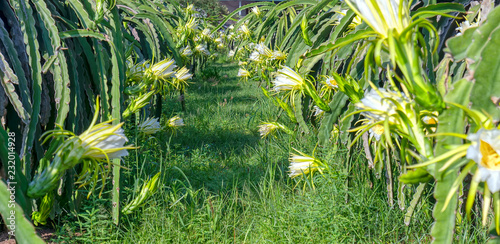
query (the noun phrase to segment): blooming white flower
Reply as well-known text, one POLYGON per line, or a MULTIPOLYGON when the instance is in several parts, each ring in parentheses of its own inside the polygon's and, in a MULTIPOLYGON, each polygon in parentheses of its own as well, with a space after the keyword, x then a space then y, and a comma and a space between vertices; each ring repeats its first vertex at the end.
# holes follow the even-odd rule
POLYGON ((147 134, 145 135, 153 134, 159 131, 161 131, 161 128, 160 123, 159 123, 157 118, 148 118, 138 126, 138 130, 142 133, 147 134))
POLYGON ((261 137, 263 138, 267 136, 275 130, 281 127, 273 123, 264 123, 260 125, 259 126, 259 132, 261 137))
POLYGON ((165 59, 151 66, 150 71, 156 78, 161 78, 163 79, 171 77, 174 73, 174 69, 177 67, 173 59, 165 59))
POLYGON ((230 50, 228 53, 228 57, 233 57, 235 54, 234 50, 230 50))
POLYGON ((149 63, 145 63, 145 61, 142 61, 136 64, 133 64, 133 65, 128 61, 127 60, 128 67, 131 67, 127 70, 127 74, 126 75, 128 80, 135 81, 139 82, 143 80, 146 67, 149 67, 149 63))
POLYGON ((246 24, 242 24, 240 27, 240 29, 239 29, 241 33, 247 37, 248 37, 252 34, 251 33, 246 24))
POLYGON ((186 23, 184 28, 187 30, 192 31, 198 29, 198 24, 196 20, 196 18, 192 18, 192 16, 186 23))
POLYGON ((333 77, 327 77, 325 81, 326 85, 331 88, 338 88, 338 85, 336 81, 333 77))
POLYGON ((87 158, 96 159, 110 159, 120 158, 128 155, 127 149, 132 148, 124 146, 124 145, 128 140, 124 133, 124 131, 121 127, 123 123, 112 125, 106 122, 105 122, 92 126, 80 135, 78 137, 82 143, 82 146, 87 149, 83 156, 83 157, 87 158))
POLYGON ((438 113, 436 112, 432 112, 432 115, 425 115, 421 117, 422 122, 428 126, 431 132, 435 132, 437 128, 438 120, 438 113))
POLYGON ((315 105, 314 104, 313 111, 314 112, 313 115, 314 116, 316 117, 321 115, 324 114, 324 111, 317 106, 315 105))
POLYGON ((397 33, 401 33, 410 23, 409 9, 407 0, 346 0, 346 1, 350 8, 363 18, 372 29, 380 34, 384 38, 386 38, 390 29, 394 29, 397 33))
POLYGON ((210 37, 210 33, 211 33, 210 29, 206 28, 202 31, 202 34, 201 32, 202 37, 206 38, 210 37))
POLYGON ((182 118, 178 117, 179 116, 175 116, 171 118, 168 121, 168 126, 171 127, 175 128, 176 127, 185 126, 185 125, 182 118))
POLYGON ((383 98, 390 98, 401 104, 402 107, 405 107, 406 102, 407 104, 406 98, 393 91, 389 91, 383 88, 378 88, 378 92, 374 88, 369 92, 365 96, 361 101, 361 102, 356 104, 356 107, 363 109, 370 109, 375 111, 362 112, 362 114, 372 119, 376 122, 385 120, 386 117, 389 117, 389 122, 394 122, 394 118, 390 117, 396 113, 396 106, 393 102, 389 100, 383 98))
POLYGON ((209 54, 210 56, 210 52, 207 50, 207 46, 203 44, 202 46, 202 44, 198 44, 195 48, 199 53, 202 53, 208 56, 209 54))
POLYGON ((317 163, 320 161, 312 157, 304 155, 299 155, 291 153, 290 156, 289 177, 294 178, 300 175, 304 174, 308 174, 313 172, 317 170, 322 170, 323 168, 317 163))
POLYGON ((192 51, 189 45, 185 47, 180 49, 180 52, 182 56, 188 57, 192 55, 192 51))
POLYGON ((340 14, 337 18, 337 22, 340 22, 345 15, 346 15, 348 10, 346 9, 343 10, 339 12, 336 12, 340 14))
POLYGON ((284 131, 285 133, 289 134, 293 134, 293 131, 292 131, 284 125, 277 122, 264 122, 259 125, 259 131, 261 138, 264 138, 275 131, 276 129, 280 129, 284 131))
POLYGON ((260 53, 257 51, 255 51, 251 53, 249 57, 250 60, 256 62, 260 62, 262 60, 261 57, 260 53))
MULTIPOLYGON (((127 66, 129 66, 129 73, 143 73, 145 69, 145 62, 144 60, 138 63, 134 64, 131 64, 127 59, 127 66)), ((148 65, 149 67, 149 64, 148 65)))
POLYGON ((273 81, 272 82, 274 86, 274 90, 278 92, 280 91, 293 90, 300 90, 305 83, 305 80, 297 73, 293 70, 287 66, 284 66, 282 69, 278 70, 277 75, 273 81))
POLYGON ((234 25, 230 25, 228 28, 229 30, 233 30, 234 29, 234 25))
POLYGON ((376 137, 374 138, 378 141, 380 141, 381 137, 384 133, 384 126, 380 124, 377 124, 370 128, 369 133, 370 137, 376 137))
POLYGON ((214 42, 219 44, 223 42, 222 38, 220 36, 218 39, 217 37, 214 41, 214 42))
POLYGON ((239 70, 237 76, 238 77, 249 77, 250 75, 249 71, 247 71, 247 70, 243 68, 239 68, 239 70))
POLYGON ((500 191, 500 130, 496 129, 489 130, 481 129, 476 133, 472 133, 468 135, 467 139, 473 142, 467 151, 466 157, 476 162, 478 165, 481 182, 487 182, 489 190, 493 193, 500 191))
MULTIPOLYGON (((96 109, 91 124, 87 130, 77 136, 73 132, 60 129, 47 132, 41 137, 46 139, 55 136, 63 136, 67 138, 62 141, 55 153, 53 162, 42 171, 38 173, 30 184, 27 192, 28 196, 35 198, 42 197, 50 191, 56 189, 61 178, 67 170, 71 169, 81 162, 86 162, 90 161, 94 162, 87 167, 82 174, 93 173, 84 184, 92 183, 97 185, 97 180, 100 174, 104 183, 108 171, 99 171, 104 168, 102 162, 107 161, 109 165, 111 159, 119 159, 128 155, 127 149, 136 149, 133 147, 124 145, 128 140, 122 128, 123 122, 115 125, 109 124, 112 120, 96 124, 100 110, 99 109, 99 96, 96 99, 96 109)), ((89 193, 89 196, 95 187, 94 185, 89 193)))
POLYGON ((479 24, 478 22, 474 23, 471 23, 467 20, 466 20, 461 23, 460 24, 455 30, 460 32, 456 35, 458 36, 463 34, 467 29, 479 26, 479 24))
POLYGON ((251 10, 255 15, 260 16, 261 12, 259 8, 256 6, 251 9, 251 10))
POLYGON ((436 125, 437 123, 437 118, 429 116, 424 116, 423 115, 422 120, 425 124, 432 125, 436 125))
POLYGON ((184 81, 192 78, 193 76, 193 74, 190 74, 188 69, 186 67, 182 67, 182 68, 176 71, 175 75, 176 79, 181 80, 179 81, 184 81))
POLYGON ((273 52, 272 55, 271 59, 274 60, 285 60, 287 56, 284 52, 277 50, 273 52))
POLYGON ((266 46, 262 43, 260 43, 255 46, 256 51, 260 54, 261 57, 272 58, 273 54, 272 50, 271 50, 266 46))
POLYGON ((224 44, 223 43, 219 43, 217 46, 217 48, 221 49, 224 48, 224 44))

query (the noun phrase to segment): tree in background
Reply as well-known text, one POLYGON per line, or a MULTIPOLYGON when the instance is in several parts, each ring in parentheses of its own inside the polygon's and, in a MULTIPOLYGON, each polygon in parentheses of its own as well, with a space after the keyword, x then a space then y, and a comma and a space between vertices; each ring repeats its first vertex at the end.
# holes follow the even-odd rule
POLYGON ((226 6, 220 4, 218 0, 180 0, 179 2, 182 6, 186 6, 190 4, 193 4, 196 9, 200 12, 202 16, 200 17, 204 17, 213 20, 219 19, 223 19, 228 13, 228 10, 226 6))

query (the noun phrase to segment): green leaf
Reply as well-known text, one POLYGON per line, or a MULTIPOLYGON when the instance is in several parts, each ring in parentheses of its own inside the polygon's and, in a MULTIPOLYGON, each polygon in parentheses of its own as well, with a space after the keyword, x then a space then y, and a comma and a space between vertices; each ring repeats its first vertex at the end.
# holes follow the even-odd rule
MULTIPOLYGON (((6 54, 11 63, 12 68, 18 80, 20 95, 23 106, 27 113, 28 119, 30 115, 32 106, 30 102, 31 95, 27 85, 28 83, 25 72, 23 68, 21 60, 20 55, 16 49, 14 42, 10 37, 10 35, 5 28, 4 24, 2 20, 0 20, 0 41, 4 46, 6 50, 6 54)), ((5 6, 9 8, 9 11, 11 7, 5 6)), ((15 103, 14 106, 18 106, 15 103)), ((13 28, 12 26, 9 27, 13 28)))
POLYGON ((35 25, 32 8, 30 4, 24 0, 11 0, 10 2, 15 11, 20 23, 29 59, 29 63, 31 68, 32 90, 32 113, 30 117, 31 119, 29 125, 23 134, 23 142, 21 155, 25 166, 23 172, 28 178, 30 177, 31 167, 31 149, 33 146, 35 134, 39 120, 42 89, 42 77, 41 56, 39 50, 40 47, 37 38, 38 34, 35 25))
POLYGON ((419 202, 426 184, 424 183, 420 183, 412 199, 405 215, 405 217, 404 221, 407 226, 410 224, 411 218, 412 217, 416 206, 419 202))
MULTIPOLYGON (((451 243, 453 240, 457 203, 457 194, 453 195, 446 209, 442 210, 450 190, 457 176, 458 169, 449 169, 440 173, 439 169, 443 167, 447 160, 443 160, 434 164, 434 168, 436 183, 434 194, 436 201, 433 212, 435 221, 431 231, 435 243, 451 243)), ((447 109, 438 117, 439 123, 437 133, 463 133, 465 126, 465 116, 463 110, 453 106, 447 109)), ((445 97, 445 101, 457 103, 466 106, 469 102, 469 96, 473 84, 465 79, 463 79, 453 84, 454 88, 445 97)), ((456 144, 461 144, 461 139, 455 137, 448 136, 437 138, 435 153, 435 157, 440 155, 449 151, 447 145, 456 144)))
MULTIPOLYGON (((167 21, 162 18, 161 18, 154 13, 143 13, 142 16, 147 18, 153 23, 156 28, 158 28, 164 39, 164 43, 168 46, 169 50, 172 54, 174 57, 175 61, 178 66, 182 66, 184 65, 181 57, 179 53, 177 48, 175 48, 175 44, 172 37, 171 32, 169 29, 169 25, 167 21)), ((139 18, 139 14, 135 16, 135 17, 139 18)))
POLYGON ((42 42, 45 49, 50 56, 42 68, 42 72, 49 70, 53 74, 55 92, 54 99, 56 101, 57 117, 55 122, 60 125, 63 126, 69 110, 70 96, 70 80, 67 67, 67 61, 64 52, 60 51, 61 45, 60 33, 50 11, 44 1, 36 0, 32 0, 42 21, 45 28, 40 28, 42 38, 43 37, 49 37, 50 42, 46 41, 42 42), (52 65, 56 60, 60 64, 52 66, 52 65))
POLYGON ((338 26, 334 24, 338 21, 334 18, 329 18, 331 19, 326 19, 325 21, 321 22, 315 26, 317 29, 315 33, 318 33, 312 37, 311 40, 313 43, 313 47, 316 47, 322 44, 326 41, 331 38, 333 38, 332 33, 332 31, 336 31, 338 27, 338 26))
POLYGON ((444 51, 451 53, 456 62, 457 61, 467 58, 472 60, 471 65, 471 69, 474 70, 477 64, 473 62, 479 61, 482 54, 483 49, 487 46, 490 41, 497 41, 492 38, 492 33, 497 30, 500 26, 500 7, 496 7, 493 11, 489 13, 488 17, 484 23, 480 26, 467 29, 463 35, 458 36, 449 39, 446 43, 447 47, 444 51))
POLYGON ((467 29, 464 34, 447 40, 447 47, 446 51, 451 53, 456 61, 466 59, 475 82, 471 96, 472 108, 487 112, 497 121, 500 119, 500 111, 498 101, 500 97, 500 64, 500 6, 490 12, 486 21, 479 27, 467 29))
POLYGON ((302 101, 303 103, 302 94, 296 94, 295 99, 294 97, 293 105, 296 119, 303 132, 307 134, 309 133, 309 129, 304 119, 302 101))
MULTIPOLYGON (((127 17, 124 17, 124 20, 129 21, 135 24, 137 28, 135 29, 142 31, 146 38, 147 43, 152 53, 150 56, 145 58, 151 58, 155 57, 159 60, 161 57, 159 54, 159 44, 157 36, 153 30, 154 28, 151 24, 147 25, 142 23, 139 19, 127 17)), ((141 43, 144 47, 146 44, 145 42, 141 42, 141 43)))
POLYGON ((465 9, 463 5, 458 3, 437 3, 439 4, 435 4, 429 5, 425 7, 420 8, 416 11, 411 13, 413 19, 414 18, 430 18, 439 15, 444 15, 453 12, 461 12, 459 13, 465 12, 465 9))
POLYGON ((67 0, 68 4, 74 11, 80 21, 80 22, 85 29, 89 28, 92 24, 93 26, 93 21, 91 20, 95 17, 90 17, 89 14, 81 2, 82 1, 76 0, 67 0))
POLYGON ((24 107, 18 95, 15 90, 14 83, 17 83, 17 76, 15 75, 1 52, 0 53, 0 81, 3 88, 10 102, 13 106, 19 117, 26 125, 29 121, 30 116, 24 107))
POLYGON ((349 140, 349 134, 347 131, 350 127, 351 129, 352 121, 354 120, 355 116, 350 116, 346 118, 345 116, 355 111, 356 109, 354 103, 349 103, 348 108, 341 116, 343 119, 341 122, 339 129, 340 133, 340 138, 342 143, 347 144, 345 143, 349 143, 348 138, 349 140))
MULTIPOLYGON (((6 131, 0 125, 0 161, 3 165, 4 171, 8 176, 11 169, 8 167, 13 165, 15 169, 14 173, 15 177, 14 180, 10 179, 11 181, 15 181, 17 186, 15 190, 16 196, 16 201, 27 214, 31 209, 30 199, 26 195, 28 184, 29 183, 25 176, 22 173, 22 165, 18 155, 15 153, 10 152, 8 144, 10 142, 12 142, 12 138, 10 141, 8 135, 6 131), (14 160, 12 160, 12 156, 14 156, 14 160)), ((0 204, 1 205, 5 204, 0 204)))
MULTIPOLYGON (((341 92, 337 92, 333 97, 331 102, 330 102, 329 106, 331 110, 330 112, 325 112, 323 119, 322 119, 320 127, 318 131, 318 144, 322 145, 326 145, 328 143, 334 124, 339 120, 339 116, 346 104, 348 100, 348 96, 341 92)), ((348 133, 346 132, 341 132, 342 133, 348 133)))
POLYGON ((484 48, 474 74, 475 82, 471 96, 472 108, 485 111, 494 117, 497 122, 500 118, 499 100, 500 96, 500 25, 491 35, 491 39, 484 48))
POLYGON ((305 57, 310 58, 335 49, 340 48, 349 44, 355 41, 366 39, 374 35, 375 33, 374 31, 370 30, 362 30, 357 32, 349 34, 347 36, 338 39, 333 42, 327 43, 322 45, 317 48, 312 50, 306 54, 305 53, 305 57))
MULTIPOLYGON (((121 120, 121 92, 122 94, 125 78, 125 68, 126 70, 124 54, 121 50, 124 50, 123 43, 123 39, 121 25, 122 22, 118 11, 115 7, 110 13, 110 23, 113 28, 109 30, 113 45, 111 49, 112 74, 111 81, 112 86, 111 89, 111 111, 113 120, 113 124, 119 124, 121 120)), ((120 181, 120 167, 121 159, 113 159, 113 177, 112 200, 112 206, 113 222, 117 225, 119 224, 120 202, 120 193, 119 189, 121 188, 120 181)))
POLYGON ((101 41, 108 41, 108 37, 102 34, 91 30, 77 29, 75 30, 71 30, 59 32, 59 34, 60 38, 64 39, 71 38, 84 37, 88 37, 95 38, 101 41))
POLYGON ((3 202, 0 205, 0 212, 2 215, 8 229, 11 220, 8 219, 14 219, 14 223, 15 228, 11 229, 15 235, 17 243, 24 244, 34 244, 45 243, 36 233, 35 229, 31 223, 24 215, 24 213, 17 203, 10 203, 10 199, 11 194, 8 189, 8 186, 2 181, 0 181, 0 202, 3 202))

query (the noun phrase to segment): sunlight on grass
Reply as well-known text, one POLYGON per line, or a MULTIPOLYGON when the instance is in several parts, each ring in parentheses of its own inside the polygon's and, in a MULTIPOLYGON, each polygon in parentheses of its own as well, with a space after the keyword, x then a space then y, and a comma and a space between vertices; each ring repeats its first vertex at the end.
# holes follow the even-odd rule
MULTIPOLYGON (((312 134, 291 136, 283 132, 261 141, 257 126, 263 121, 272 119, 277 109, 263 96, 255 83, 238 83, 236 76, 239 67, 232 64, 218 63, 212 67, 220 70, 220 76, 209 79, 195 79, 195 83, 187 91, 187 111, 183 114, 175 94, 167 99, 163 111, 173 111, 184 119, 186 127, 174 134, 166 134, 152 138, 138 138, 146 145, 131 154, 130 160, 137 157, 138 161, 131 161, 125 164, 133 170, 123 173, 131 177, 146 176, 151 172, 163 171, 162 185, 146 206, 127 216, 119 229, 99 216, 110 215, 103 210, 106 203, 95 200, 89 202, 90 209, 83 216, 89 220, 83 223, 86 227, 81 241, 118 241, 128 243, 346 243, 371 243, 429 242, 431 238, 428 234, 432 220, 432 208, 430 187, 424 191, 424 200, 419 203, 410 226, 404 225, 404 212, 387 204, 386 183, 372 175, 366 167, 367 162, 359 147, 351 149, 355 153, 348 158, 347 150, 329 151, 322 156, 333 170, 314 177, 315 191, 307 180, 297 186, 295 181, 288 177, 288 152, 292 147, 310 150, 316 139, 312 134), (349 162, 348 171, 338 171, 334 169, 344 169, 349 162)), ((78 232, 78 223, 66 222, 60 231, 67 234, 70 230, 78 232)), ((482 241, 485 237, 479 228, 475 236, 464 236, 464 240, 482 241)), ((140 187, 132 178, 125 186, 132 189, 140 187)), ((281 123, 293 128, 289 121, 282 119, 281 123)))

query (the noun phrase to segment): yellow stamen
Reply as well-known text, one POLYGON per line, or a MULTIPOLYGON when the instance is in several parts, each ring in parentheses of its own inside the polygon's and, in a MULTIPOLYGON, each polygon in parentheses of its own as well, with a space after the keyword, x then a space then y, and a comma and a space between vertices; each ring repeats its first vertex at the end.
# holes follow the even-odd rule
POLYGON ((377 124, 375 125, 371 128, 373 132, 377 134, 378 135, 382 135, 384 132, 384 126, 380 125, 381 124, 377 124))
POLYGON ((481 164, 483 166, 489 169, 494 170, 500 170, 500 155, 487 143, 482 140, 480 140, 480 147, 479 149, 482 155, 481 164))
POLYGON ((429 125, 433 124, 437 124, 437 123, 436 119, 432 118, 429 118, 428 122, 427 120, 427 124, 431 124, 429 125))

